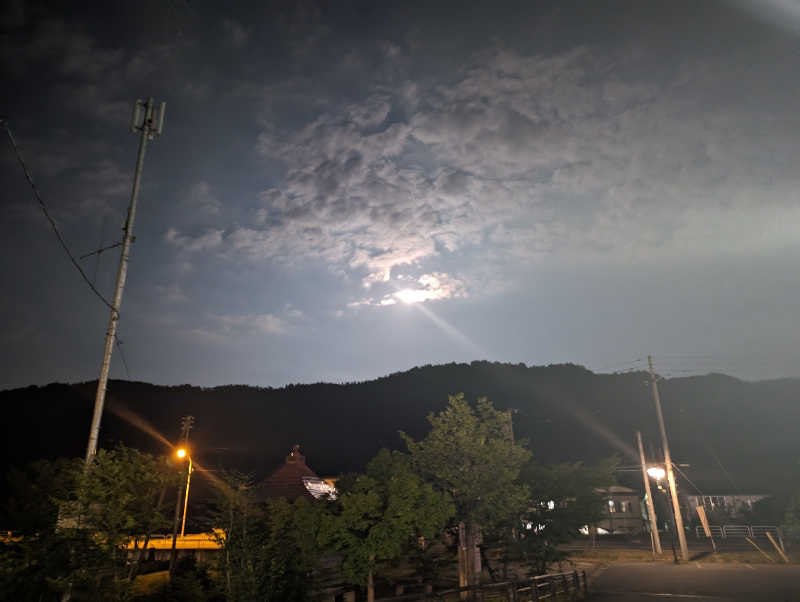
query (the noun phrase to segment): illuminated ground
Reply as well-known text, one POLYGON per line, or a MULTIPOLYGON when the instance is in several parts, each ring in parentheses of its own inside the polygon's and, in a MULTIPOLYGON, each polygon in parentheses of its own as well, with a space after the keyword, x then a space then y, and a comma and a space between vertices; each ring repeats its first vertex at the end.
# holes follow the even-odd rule
POLYGON ((779 602, 800 600, 800 566, 794 565, 785 566, 743 563, 731 564, 715 564, 692 562, 676 566, 668 564, 616 564, 596 573, 591 589, 593 601, 643 602, 662 599, 704 602, 720 602, 728 600, 738 600, 779 602))

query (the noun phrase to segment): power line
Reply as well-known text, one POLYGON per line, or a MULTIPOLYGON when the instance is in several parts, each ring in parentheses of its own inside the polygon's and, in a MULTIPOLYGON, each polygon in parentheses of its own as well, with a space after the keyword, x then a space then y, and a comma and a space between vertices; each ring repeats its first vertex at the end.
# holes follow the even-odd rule
POLYGON ((712 446, 705 440, 705 445, 710 454, 719 466, 725 476, 733 487, 735 492, 741 493, 740 489, 732 477, 723 464, 721 460, 714 450, 712 446))
POLYGON ((61 246, 69 258, 74 267, 77 269, 83 279, 95 295, 112 311, 118 313, 116 309, 97 289, 80 266, 68 247, 54 220, 51 216, 33 179, 31 173, 24 160, 13 136, 6 119, 0 119, 0 124, 6 131, 17 158, 31 187, 41 209, 54 231, 61 246))
POLYGON ((674 464, 673 467, 697 492, 699 495, 703 496, 702 492, 696 484, 677 466, 679 465, 674 464))
POLYGON ((115 334, 115 339, 116 345, 120 355, 120 358, 123 364, 127 378, 131 380, 129 369, 126 360, 123 350, 122 345, 125 343, 119 338, 118 334, 119 333, 115 334))
MULTIPOLYGON (((97 281, 97 276, 99 269, 100 257, 100 253, 95 254, 94 271, 92 279, 92 283, 95 284, 97 281)), ((102 221, 101 226, 101 230, 100 241, 98 246, 102 246, 103 244, 107 220, 107 216, 104 215, 102 221)), ((80 258, 83 259, 83 257, 80 258)))
POLYGON ((123 242, 120 241, 115 243, 98 249, 80 256, 80 259, 84 259, 93 255, 97 255, 98 256, 104 252, 104 251, 108 250, 122 246, 123 242))
POLYGON ((598 371, 605 372, 609 371, 618 372, 634 371, 641 368, 634 366, 643 362, 645 358, 636 358, 636 359, 608 364, 602 364, 596 368, 598 371))

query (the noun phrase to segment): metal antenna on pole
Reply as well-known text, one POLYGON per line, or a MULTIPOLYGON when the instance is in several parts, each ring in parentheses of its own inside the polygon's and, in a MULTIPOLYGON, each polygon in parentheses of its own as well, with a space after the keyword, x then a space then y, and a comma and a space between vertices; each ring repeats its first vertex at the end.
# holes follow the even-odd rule
POLYGON ((158 109, 154 108, 154 101, 151 97, 148 101, 137 100, 134 107, 130 131, 141 134, 131 198, 124 230, 124 234, 115 290, 106 337, 101 371, 98 383, 86 455, 86 464, 90 463, 96 453, 111 362, 111 358, 127 271, 130 248, 133 238, 133 228, 147 141, 162 133, 166 105, 163 101, 158 109))
POLYGON ((662 442, 664 449, 665 465, 665 469, 668 482, 674 515, 675 529, 677 531, 682 559, 687 562, 689 558, 686 539, 680 507, 677 494, 677 489, 662 411, 656 378, 653 367, 652 356, 648 355, 648 361, 651 385, 655 404, 657 411, 658 420, 662 442))

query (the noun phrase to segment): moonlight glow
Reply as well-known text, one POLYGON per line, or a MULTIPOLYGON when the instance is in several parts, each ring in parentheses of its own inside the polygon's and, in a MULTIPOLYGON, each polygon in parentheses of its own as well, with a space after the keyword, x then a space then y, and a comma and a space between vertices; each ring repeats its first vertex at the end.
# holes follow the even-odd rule
MULTIPOLYGON (((128 326, 119 332, 130 376, 115 343, 109 378, 212 387, 225 383, 280 387, 290 383, 364 380, 417 365, 479 360, 531 363, 574 362, 598 371, 622 369, 646 351, 674 356, 666 368, 683 374, 721 372, 748 380, 798 376, 800 324, 791 300, 800 297, 800 279, 790 277, 800 258, 800 203, 796 203, 800 91, 800 0, 723 0, 716 2, 581 2, 566 11, 559 2, 497 3, 369 3, 265 2, 218 11, 213 3, 160 2, 149 16, 163 26, 120 15, 115 3, 94 3, 77 11, 64 3, 15 1, 0 11, 4 36, 0 65, 6 84, 2 111, 53 220, 93 286, 105 296, 114 289, 119 253, 112 225, 125 224, 138 141, 129 131, 133 102, 150 90, 169 105, 162 135, 148 144, 123 302, 128 326), (224 115, 224 127, 208 127, 208 115, 224 115)), ((75 269, 69 266, 5 133, 1 132, 1 258, 0 389, 94 380, 106 308, 75 269)))
POLYGON ((409 304, 418 303, 429 299, 431 291, 410 289, 404 289, 394 294, 395 297, 404 303, 409 304))

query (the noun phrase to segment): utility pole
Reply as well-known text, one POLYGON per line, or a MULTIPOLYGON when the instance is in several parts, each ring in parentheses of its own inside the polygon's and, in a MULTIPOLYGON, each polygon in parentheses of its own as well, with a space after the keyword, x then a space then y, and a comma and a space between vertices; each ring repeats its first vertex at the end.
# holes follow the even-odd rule
POLYGON ((689 558, 687 545, 680 508, 678 500, 676 483, 669 449, 656 378, 653 367, 652 356, 648 355, 648 361, 651 384, 654 400, 656 407, 660 432, 664 449, 665 463, 665 469, 669 487, 674 517, 675 526, 678 536, 682 559, 687 562, 689 558))
POLYGON ((181 530, 180 534, 183 538, 185 531, 186 517, 187 513, 188 503, 188 499, 190 487, 190 481, 191 475, 193 471, 193 461, 190 454, 188 456, 188 460, 189 462, 187 472, 186 487, 184 496, 183 515, 181 526, 181 530))
POLYGON ((662 550, 653 501, 645 459, 641 434, 638 430, 636 433, 643 479, 647 501, 647 509, 649 517, 652 544, 654 556, 662 554, 662 550))
MULTIPOLYGON (((173 525, 172 542, 169 566, 169 578, 171 582, 173 576, 177 554, 176 545, 180 515, 183 487, 183 478, 177 488, 176 502, 173 525)), ((186 455, 190 456, 188 448, 189 431, 193 428, 194 417, 190 415, 181 418, 181 436, 182 446, 186 451, 186 455)), ((188 494, 188 483, 187 485, 187 496, 188 494)))
POLYGON ((87 466, 96 454, 111 362, 111 358, 127 271, 130 248, 133 238, 133 228, 147 141, 162 133, 166 104, 162 102, 159 109, 154 110, 154 101, 151 97, 148 101, 137 100, 134 107, 131 125, 131 132, 140 132, 140 141, 131 198, 124 230, 124 234, 115 290, 106 337, 101 372, 98 383, 86 455, 87 466))

